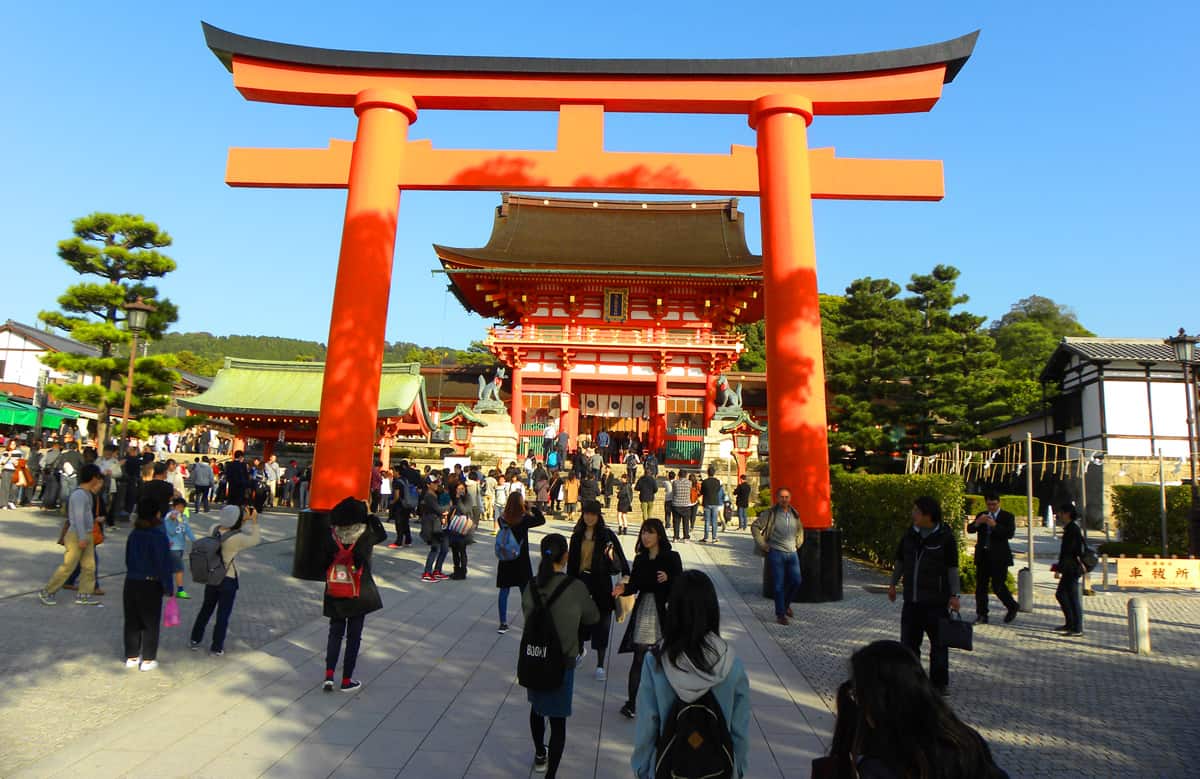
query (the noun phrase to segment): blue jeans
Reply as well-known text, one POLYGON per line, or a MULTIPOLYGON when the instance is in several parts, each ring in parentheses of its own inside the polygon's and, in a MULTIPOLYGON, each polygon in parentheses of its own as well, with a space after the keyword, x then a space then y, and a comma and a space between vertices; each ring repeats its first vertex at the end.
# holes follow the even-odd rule
POLYGON ((717 530, 721 512, 723 507, 718 505, 703 507, 704 517, 704 533, 703 538, 706 540, 710 538, 710 532, 712 541, 717 541, 717 530))
POLYGON ((424 573, 428 574, 434 572, 441 573, 443 564, 448 552, 448 543, 447 534, 443 532, 438 535, 430 545, 424 573))
POLYGON ((737 507, 737 513, 739 524, 739 530, 745 530, 748 525, 747 507, 737 507))
POLYGON ((798 591, 801 584, 801 571, 798 553, 771 549, 768 553, 768 561, 771 567, 775 592, 775 606, 776 616, 784 616, 790 604, 798 591))
POLYGON ((191 642, 198 644, 202 641, 208 623, 215 609, 217 615, 212 637, 211 651, 223 651, 229 621, 239 587, 237 577, 227 577, 218 585, 205 585, 203 604, 194 622, 191 634, 191 642))
MULTIPOLYGON (((509 593, 512 588, 506 587, 499 589, 498 598, 498 613, 500 624, 507 624, 507 620, 509 593)), ((523 595, 524 587, 519 587, 517 591, 523 595)))

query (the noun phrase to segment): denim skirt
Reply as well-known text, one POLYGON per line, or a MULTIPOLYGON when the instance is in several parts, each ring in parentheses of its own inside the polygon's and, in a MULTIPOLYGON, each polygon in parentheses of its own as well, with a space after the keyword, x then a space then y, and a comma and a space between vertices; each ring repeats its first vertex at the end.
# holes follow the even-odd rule
POLYGON ((527 690, 527 698, 533 711, 545 717, 560 717, 565 718, 571 716, 573 693, 574 667, 572 661, 568 658, 568 668, 564 674, 563 682, 559 687, 549 690, 527 690))

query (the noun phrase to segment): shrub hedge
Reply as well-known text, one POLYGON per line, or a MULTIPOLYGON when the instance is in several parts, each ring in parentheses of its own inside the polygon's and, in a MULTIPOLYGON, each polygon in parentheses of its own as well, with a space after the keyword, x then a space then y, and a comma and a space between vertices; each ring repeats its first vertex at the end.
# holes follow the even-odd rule
POLYGON ((910 475, 876 475, 839 472, 834 470, 832 482, 833 513, 835 524, 842 531, 843 551, 882 565, 890 565, 901 535, 911 524, 911 510, 914 499, 923 495, 934 497, 941 504, 944 520, 954 531, 961 544, 964 522, 962 477, 948 474, 910 475))
MULTIPOLYGON (((1121 533, 1122 541, 1154 549, 1154 553, 1161 552, 1161 528, 1159 487, 1151 485, 1117 485, 1112 488, 1112 511, 1121 533)), ((1190 497, 1189 488, 1184 486, 1167 486, 1166 491, 1167 504, 1168 554, 1186 554, 1188 547, 1188 513, 1190 509, 1190 497)))
POLYGON ((1127 542, 1119 542, 1111 541, 1098 544, 1097 553, 1114 557, 1126 556, 1130 557, 1139 555, 1158 556, 1161 552, 1161 544, 1149 545, 1127 542))
MULTIPOLYGON (((1028 506, 1026 495, 1000 495, 1001 510, 1009 511, 1016 517, 1026 516, 1028 506)), ((986 510, 986 503, 982 495, 968 494, 964 496, 964 512, 966 516, 972 517, 986 510)), ((1040 499, 1034 498, 1034 516, 1041 516, 1041 508, 1040 499)))

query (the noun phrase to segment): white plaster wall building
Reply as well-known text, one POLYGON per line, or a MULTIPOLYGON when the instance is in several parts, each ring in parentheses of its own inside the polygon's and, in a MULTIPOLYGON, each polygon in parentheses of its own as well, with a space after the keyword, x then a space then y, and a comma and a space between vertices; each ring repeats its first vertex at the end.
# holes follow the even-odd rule
POLYGON ((1053 442, 1102 450, 1115 457, 1156 457, 1160 449, 1167 459, 1187 458, 1189 452, 1186 419, 1189 399, 1182 366, 1176 361, 1172 347, 1161 339, 1067 337, 1060 343, 1041 375, 1042 382, 1061 391, 1051 402, 1043 435, 1034 437, 1053 442))

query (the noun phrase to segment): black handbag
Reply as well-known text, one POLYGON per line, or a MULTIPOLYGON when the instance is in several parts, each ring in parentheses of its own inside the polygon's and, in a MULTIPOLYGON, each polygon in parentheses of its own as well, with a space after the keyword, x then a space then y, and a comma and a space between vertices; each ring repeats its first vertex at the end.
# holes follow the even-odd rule
POLYGON ((941 644, 949 648, 973 651, 973 627, 970 623, 963 621, 958 611, 951 611, 949 617, 939 619, 939 640, 941 644))

